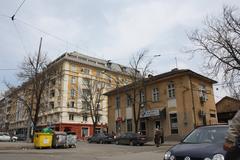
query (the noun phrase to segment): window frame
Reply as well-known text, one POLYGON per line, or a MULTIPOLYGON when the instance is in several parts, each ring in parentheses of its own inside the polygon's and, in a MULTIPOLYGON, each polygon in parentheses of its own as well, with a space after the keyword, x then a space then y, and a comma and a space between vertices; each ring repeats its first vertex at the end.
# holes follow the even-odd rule
POLYGON ((152 101, 155 102, 159 102, 160 100, 160 92, 158 88, 159 87, 156 87, 152 89, 152 101))
POLYGON ((168 98, 176 98, 176 95, 175 86, 174 82, 169 82, 168 85, 167 90, 168 88, 168 98))

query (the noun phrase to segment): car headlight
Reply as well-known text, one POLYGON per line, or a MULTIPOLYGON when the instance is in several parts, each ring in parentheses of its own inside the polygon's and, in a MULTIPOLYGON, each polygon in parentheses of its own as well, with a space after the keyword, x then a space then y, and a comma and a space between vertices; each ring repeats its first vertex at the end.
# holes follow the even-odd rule
POLYGON ((218 154, 214 155, 212 160, 224 160, 224 156, 221 154, 218 154))
POLYGON ((169 151, 167 151, 164 156, 164 160, 169 160, 169 159, 171 156, 171 152, 169 151))

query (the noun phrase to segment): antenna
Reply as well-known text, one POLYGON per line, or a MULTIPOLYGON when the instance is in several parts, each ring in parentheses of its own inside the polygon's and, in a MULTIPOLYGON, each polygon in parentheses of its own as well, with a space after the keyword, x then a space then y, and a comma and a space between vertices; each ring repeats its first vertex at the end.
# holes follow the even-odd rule
POLYGON ((178 68, 177 57, 175 57, 176 68, 178 68))

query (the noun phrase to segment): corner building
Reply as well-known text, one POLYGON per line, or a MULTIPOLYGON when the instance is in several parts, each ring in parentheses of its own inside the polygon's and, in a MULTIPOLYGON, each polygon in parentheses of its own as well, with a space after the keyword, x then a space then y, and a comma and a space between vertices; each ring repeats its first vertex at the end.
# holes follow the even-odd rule
MULTIPOLYGON (((217 123, 217 115, 213 91, 213 84, 217 82, 190 70, 184 69, 174 69, 171 71, 144 79, 144 85, 136 91, 140 94, 138 94, 140 113, 140 118, 138 126, 140 132, 146 135, 151 140, 154 136, 154 132, 155 128, 162 128, 164 132, 164 137, 170 140, 177 140, 183 137, 197 126, 215 124, 217 123)), ((128 85, 106 93, 108 97, 108 122, 109 132, 115 132, 119 134, 121 133, 134 131, 133 109, 129 100, 128 95, 132 94, 133 90, 132 88, 133 84, 128 85)))
MULTIPOLYGON (((82 139, 85 137, 93 135, 93 125, 89 108, 82 98, 82 94, 88 94, 88 88, 86 86, 87 81, 96 79, 106 84, 104 90, 106 92, 114 88, 118 85, 129 83, 130 79, 127 73, 129 68, 112 62, 84 55, 76 52, 64 53, 49 65, 58 65, 62 71, 61 76, 52 77, 47 89, 44 92, 46 100, 44 101, 46 108, 39 113, 39 120, 37 126, 39 128, 43 128, 49 126, 58 131, 72 131, 76 132, 78 139, 82 139)), ((22 113, 24 110, 24 106, 21 102, 13 103, 14 94, 10 94, 7 106, 11 110, 11 114, 7 120, 9 126, 7 130, 11 133, 15 134, 18 133, 22 133, 26 134, 27 130, 27 118, 26 114, 22 113)), ((108 110, 107 105, 107 98, 106 95, 99 105, 99 114, 96 132, 107 131, 108 122, 107 117, 108 110)), ((19 87, 17 91, 21 92, 21 87, 19 87)))

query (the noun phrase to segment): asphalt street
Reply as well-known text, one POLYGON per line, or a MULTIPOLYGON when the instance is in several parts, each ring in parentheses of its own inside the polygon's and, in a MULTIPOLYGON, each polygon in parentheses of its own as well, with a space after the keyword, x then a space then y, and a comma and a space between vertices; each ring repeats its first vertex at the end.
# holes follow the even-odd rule
POLYGON ((20 149, 16 150, 12 149, 4 150, 0 150, 0 160, 81 160, 124 160, 162 160, 165 152, 170 146, 161 146, 158 148, 154 146, 130 146, 126 145, 104 144, 89 144, 85 142, 78 143, 76 148, 62 149, 20 149))

